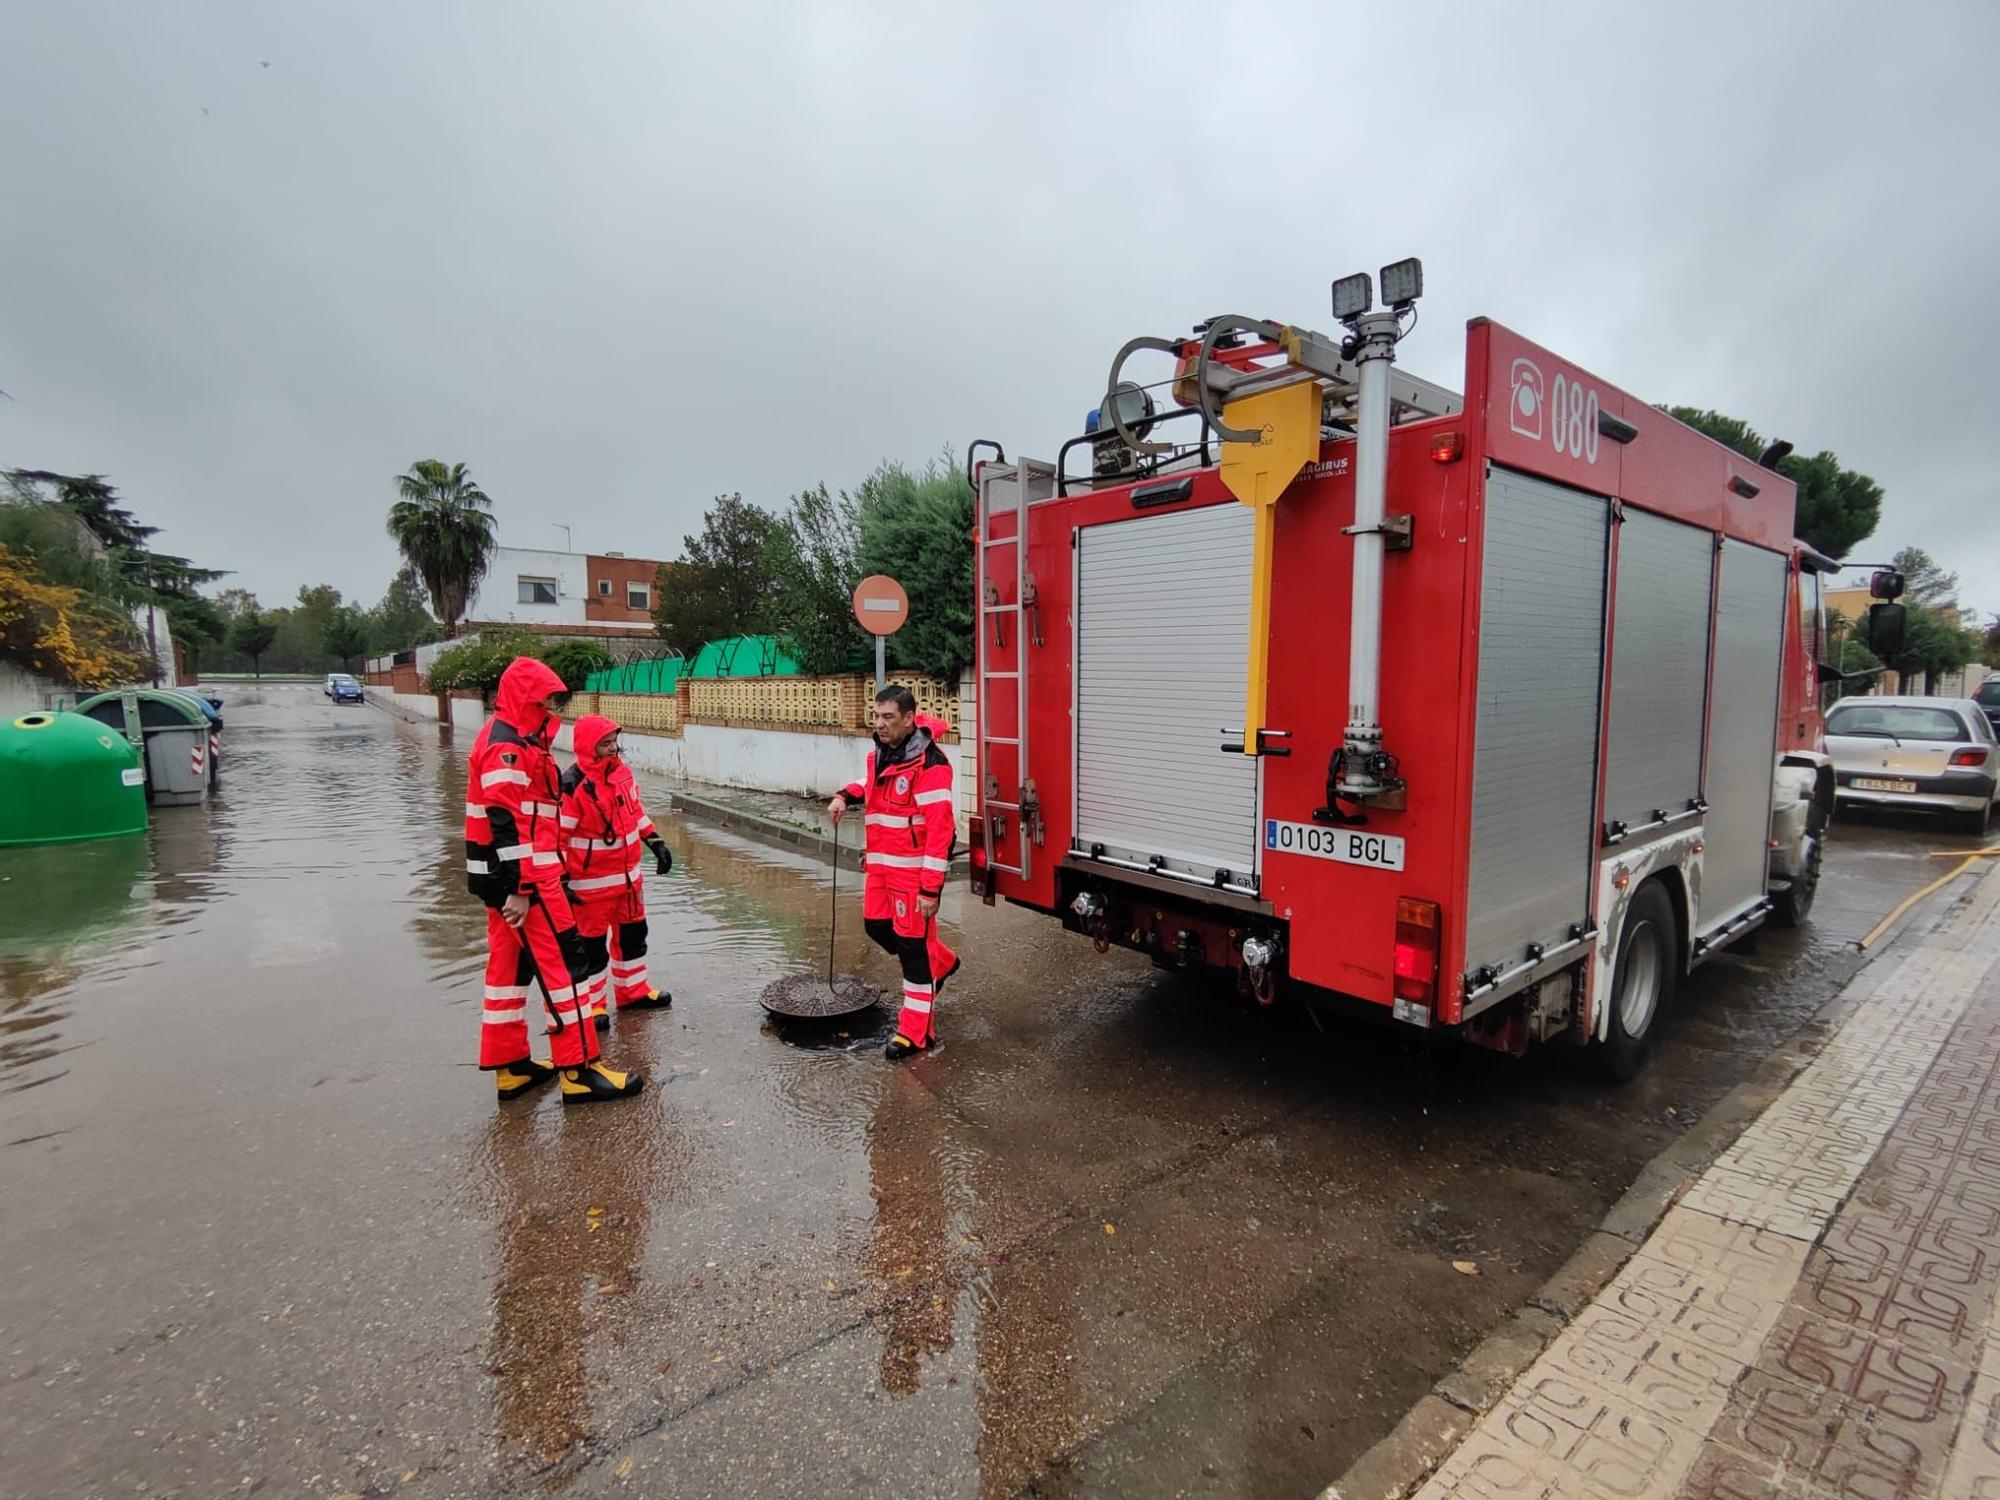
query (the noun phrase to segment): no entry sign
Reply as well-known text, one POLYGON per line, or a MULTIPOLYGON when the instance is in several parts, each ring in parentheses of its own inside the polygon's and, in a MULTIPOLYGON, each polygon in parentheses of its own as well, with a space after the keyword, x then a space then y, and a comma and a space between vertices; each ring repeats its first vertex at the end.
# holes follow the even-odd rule
POLYGON ((909 607, 906 592, 897 581, 886 575, 871 575, 860 582, 853 596, 855 617, 863 630, 879 638, 893 634, 906 623, 909 607))
POLYGON ((908 600, 906 592, 897 581, 886 575, 871 575, 860 582, 853 596, 854 614, 861 628, 875 637, 875 686, 879 693, 886 684, 885 639, 902 627, 908 616, 908 600))

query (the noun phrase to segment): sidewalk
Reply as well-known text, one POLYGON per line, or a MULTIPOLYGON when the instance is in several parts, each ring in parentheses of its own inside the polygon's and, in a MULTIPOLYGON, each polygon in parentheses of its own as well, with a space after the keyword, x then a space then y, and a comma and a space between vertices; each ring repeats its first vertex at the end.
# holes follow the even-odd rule
MULTIPOLYGON (((1837 1034, 1754 1125, 1696 1181, 1598 1296, 1564 1328, 1417 1490, 1418 1500, 1571 1500, 1865 1496, 2000 1500, 2000 956, 2000 871, 1982 877, 1939 922, 1865 968, 1843 998, 1856 1005, 1837 1034)), ((1328 1494, 1359 1500, 1366 1490, 1345 1481, 1328 1494)))

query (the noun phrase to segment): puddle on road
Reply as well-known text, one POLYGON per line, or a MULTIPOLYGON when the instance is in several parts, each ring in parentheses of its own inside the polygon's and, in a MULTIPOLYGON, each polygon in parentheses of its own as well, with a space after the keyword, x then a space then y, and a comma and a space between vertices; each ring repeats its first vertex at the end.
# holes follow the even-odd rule
POLYGON ((420 1466, 451 1491, 562 1481, 608 1450, 641 1456, 635 1491, 727 1491, 759 1472, 773 1494, 849 1487, 1002 1494, 1040 1484, 1155 1489, 1215 1458, 1217 1492, 1307 1492, 1560 1259, 1643 1159, 1677 1129, 1666 1106, 1716 1094, 1837 981, 1850 929, 1925 876, 1921 833, 1862 827, 1838 847, 1815 928, 1700 971, 1656 1071, 1630 1091, 1599 1090, 1556 1050, 1516 1062, 1294 1012, 1240 1008, 1007 910, 965 909, 973 962, 942 1018, 954 1048, 891 1069, 879 1057, 893 1005, 819 1024, 771 1021, 757 1001, 774 977, 824 971, 835 899, 834 967, 893 988, 893 965, 860 930, 858 880, 815 859, 660 815, 678 870, 647 883, 657 979, 678 994, 672 1011, 618 1019, 605 1052, 652 1080, 638 1100, 568 1113, 547 1090, 500 1109, 471 1067, 483 973, 483 912, 463 890, 463 738, 329 708, 308 689, 234 693, 219 804, 161 811, 147 839, 0 854, 0 1096, 19 1094, 0 1126, 38 1211, 0 1225, 0 1263, 29 1268, 0 1298, 12 1359, 62 1376, 14 1383, 0 1446, 50 1455, 78 1409, 103 1413, 94 1481, 26 1472, 48 1494, 101 1489, 126 1468, 188 1493, 215 1493, 268 1468, 273 1492, 389 1491, 420 1466), (246 1084, 161 1104, 145 1088, 157 1067, 180 1079, 219 1056, 246 1084), (1475 1282, 1448 1269, 1468 1253, 1488 1268, 1475 1282))
POLYGON ((168 939, 213 897, 212 882, 227 842, 227 814, 220 809, 180 809, 187 819, 159 823, 144 833, 101 841, 0 850, 0 1094, 18 1092, 54 1081, 66 1070, 55 1059, 90 1039, 71 1034, 76 1008, 109 991, 144 992, 153 944, 168 939))

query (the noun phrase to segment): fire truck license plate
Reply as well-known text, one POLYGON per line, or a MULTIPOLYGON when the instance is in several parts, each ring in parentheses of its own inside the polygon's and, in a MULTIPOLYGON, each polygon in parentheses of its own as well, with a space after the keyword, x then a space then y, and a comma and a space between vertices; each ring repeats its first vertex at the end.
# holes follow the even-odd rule
POLYGON ((1401 871, 1404 867, 1404 840, 1400 837, 1372 833, 1361 830, 1266 819, 1265 846, 1268 851, 1307 855, 1384 870, 1401 871))

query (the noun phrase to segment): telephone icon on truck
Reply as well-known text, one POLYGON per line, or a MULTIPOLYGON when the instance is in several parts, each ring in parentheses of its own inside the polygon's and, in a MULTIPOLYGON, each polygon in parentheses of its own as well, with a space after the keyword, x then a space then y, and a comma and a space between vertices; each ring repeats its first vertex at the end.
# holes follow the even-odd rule
POLYGON ((1533 361, 1525 357, 1518 357, 1513 361, 1510 378, 1511 388, 1509 410, 1511 431, 1536 441, 1543 438, 1543 411, 1546 401, 1542 372, 1533 361))

